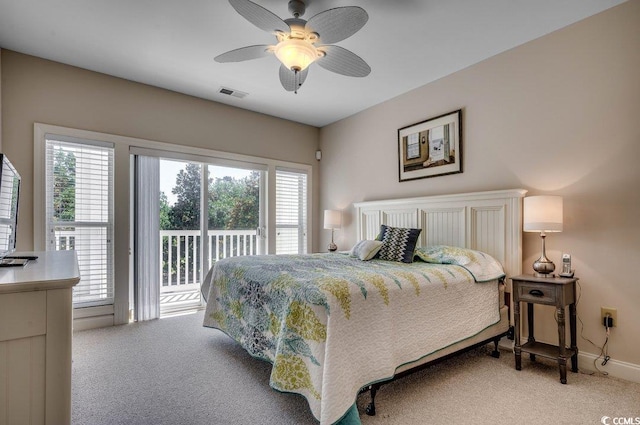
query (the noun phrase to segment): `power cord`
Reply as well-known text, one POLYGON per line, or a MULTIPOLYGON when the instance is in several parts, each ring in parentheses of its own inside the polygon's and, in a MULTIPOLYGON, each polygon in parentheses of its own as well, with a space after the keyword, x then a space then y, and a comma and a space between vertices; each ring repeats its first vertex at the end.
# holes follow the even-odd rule
POLYGON ((602 353, 604 355, 603 360, 601 364, 603 366, 605 366, 610 359, 610 357, 608 354, 608 342, 610 334, 610 329, 608 325, 606 327, 606 335, 605 342, 601 351, 601 355, 602 353))

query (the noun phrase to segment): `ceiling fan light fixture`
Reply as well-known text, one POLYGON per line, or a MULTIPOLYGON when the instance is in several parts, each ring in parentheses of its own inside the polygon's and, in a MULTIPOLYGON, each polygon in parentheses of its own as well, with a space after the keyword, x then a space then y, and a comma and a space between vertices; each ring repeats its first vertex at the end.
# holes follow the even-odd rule
POLYGON ((298 39, 287 39, 279 42, 275 47, 274 52, 277 58, 289 69, 299 72, 305 69, 319 57, 323 54, 318 51, 314 45, 307 41, 298 39))

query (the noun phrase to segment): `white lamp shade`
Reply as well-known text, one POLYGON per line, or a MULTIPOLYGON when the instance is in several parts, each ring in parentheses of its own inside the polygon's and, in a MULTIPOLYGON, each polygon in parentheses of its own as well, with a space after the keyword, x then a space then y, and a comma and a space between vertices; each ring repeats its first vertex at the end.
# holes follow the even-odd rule
POLYGON ((563 199, 559 196, 532 196, 524 198, 523 230, 530 232, 536 231, 547 232, 561 232, 563 229, 563 199))
POLYGON ((337 210, 324 210, 324 229, 341 229, 341 212, 337 210))

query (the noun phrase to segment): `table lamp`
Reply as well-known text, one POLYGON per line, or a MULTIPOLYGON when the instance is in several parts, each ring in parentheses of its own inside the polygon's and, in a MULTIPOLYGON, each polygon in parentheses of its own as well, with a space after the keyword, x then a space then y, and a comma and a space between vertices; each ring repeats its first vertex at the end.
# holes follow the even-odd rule
POLYGON ((332 252, 337 250, 337 246, 334 242, 334 229, 341 229, 341 212, 337 210, 324 210, 324 229, 331 229, 331 242, 328 246, 328 251, 332 252))
POLYGON ((546 257, 545 246, 546 232, 561 232, 563 228, 563 199, 559 196, 531 196, 524 198, 524 205, 523 230, 527 232, 540 232, 540 236, 542 240, 542 253, 539 259, 533 263, 534 275, 538 277, 546 277, 553 276, 552 272, 556 269, 553 262, 546 257))

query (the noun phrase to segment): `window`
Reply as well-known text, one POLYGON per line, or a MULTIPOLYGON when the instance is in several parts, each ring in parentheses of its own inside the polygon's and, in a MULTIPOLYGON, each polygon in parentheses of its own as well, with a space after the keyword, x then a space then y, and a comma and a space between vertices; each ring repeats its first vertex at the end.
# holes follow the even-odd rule
MULTIPOLYGON (((248 229, 249 223, 237 223, 238 229, 212 229, 228 231, 234 230, 253 231, 256 237, 233 236, 238 244, 248 240, 247 254, 298 252, 307 253, 312 242, 309 227, 312 218, 311 193, 313 174, 311 165, 228 153, 204 149, 38 123, 34 123, 33 243, 35 251, 70 249, 76 250, 82 281, 74 287, 75 329, 128 323, 135 304, 135 263, 130 249, 135 250, 136 236, 133 232, 134 187, 133 183, 135 169, 129 155, 143 155, 260 172, 259 194, 260 212, 258 229, 248 229), (276 176, 280 185, 288 181, 295 184, 293 203, 276 214, 276 176), (98 167, 90 168, 93 174, 86 172, 83 161, 93 157, 98 167), (90 185, 101 196, 93 201, 83 188, 90 185), (286 213, 292 213, 294 220, 288 220, 286 213), (54 178, 54 171, 59 171, 58 178, 54 178), (70 171, 64 174, 65 164, 70 171), (92 175, 93 179, 87 179, 85 175, 92 175), (281 234, 277 236, 277 226, 281 234)), ((203 243, 201 253, 207 258, 213 258, 214 250, 203 243)), ((205 217, 208 212, 208 202, 201 202, 201 217, 205 217)), ((238 205, 242 218, 247 216, 244 205, 238 205)), ((287 191, 280 190, 279 199, 287 198, 287 191)), ((202 188, 207 184, 203 178, 202 188)))
POLYGON ((276 168, 276 254, 303 254, 307 253, 307 173, 295 170, 282 169, 276 168))
POLYGON ((411 159, 415 159, 420 157, 420 152, 419 133, 408 134, 406 142, 407 144, 406 158, 407 160, 411 159))
POLYGON ((76 250, 81 279, 73 292, 74 307, 85 307, 98 305, 113 304, 114 292, 113 265, 113 236, 114 230, 113 191, 114 147, 112 143, 92 141, 47 134, 45 138, 46 154, 46 250, 76 250))

